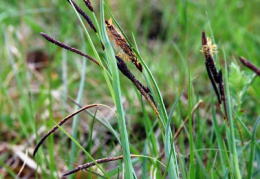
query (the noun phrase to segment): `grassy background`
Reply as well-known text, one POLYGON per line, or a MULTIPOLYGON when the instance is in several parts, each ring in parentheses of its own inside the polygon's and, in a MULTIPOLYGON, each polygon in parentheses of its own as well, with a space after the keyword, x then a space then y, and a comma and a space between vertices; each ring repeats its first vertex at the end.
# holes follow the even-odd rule
MULTIPOLYGON (((225 155, 229 155, 229 151, 223 151, 218 140, 217 132, 222 141, 227 142, 226 126, 218 105, 214 105, 217 101, 206 73, 203 56, 200 52, 201 44, 201 33, 203 29, 214 39, 219 48, 217 56, 217 65, 224 70, 226 58, 229 69, 229 76, 233 118, 240 172, 244 179, 249 176, 248 168, 251 155, 253 154, 252 178, 260 178, 259 168, 260 160, 259 147, 252 147, 251 137, 254 126, 260 113, 260 96, 259 92, 260 80, 256 77, 251 84, 247 84, 252 77, 252 73, 238 62, 238 56, 243 56, 260 67, 259 1, 255 0, 249 1, 224 0, 216 1, 141 1, 135 0, 129 1, 123 0, 106 2, 118 22, 134 45, 133 35, 136 41, 139 51, 155 78, 161 91, 167 111, 170 112, 175 100, 188 83, 188 65, 190 64, 190 74, 191 78, 197 75, 191 86, 191 99, 186 90, 180 99, 173 115, 171 126, 173 131, 178 129, 182 122, 188 115, 188 101, 192 108, 199 100, 203 100, 203 104, 193 116, 193 137, 195 157, 195 178, 232 178, 232 173, 228 172, 229 161, 219 157, 221 152, 225 155), (212 110, 211 106, 215 106, 216 112, 212 110)), ((71 161, 71 142, 63 132, 57 132, 49 138, 34 159, 30 156, 38 139, 35 135, 37 130, 40 137, 54 125, 53 120, 57 122, 75 110, 75 104, 67 100, 67 96, 76 101, 80 89, 84 88, 80 104, 83 105, 96 103, 108 105, 115 110, 105 79, 97 67, 87 61, 84 83, 84 87, 80 87, 82 79, 82 67, 84 62, 80 56, 65 51, 44 40, 39 33, 45 32, 59 40, 88 53, 90 57, 94 55, 85 37, 73 8, 65 1, 0 1, 0 45, 0 127, 0 177, 15 177, 26 159, 21 154, 28 150, 28 156, 32 158, 31 165, 27 164, 21 175, 42 178, 50 177, 56 178, 71 167, 69 161, 79 165, 90 161, 79 148, 75 148, 75 159, 71 161), (34 70, 28 66, 28 54, 38 54, 39 58, 46 59, 49 63, 40 71, 34 70)), ((122 97, 129 137, 130 153, 147 155, 156 158, 163 152, 163 142, 156 116, 146 101, 140 102, 140 95, 129 81, 119 73, 120 77, 122 97)), ((72 121, 63 127, 70 133, 74 132, 78 134, 76 139, 87 151, 91 151, 92 157, 96 159, 121 155, 122 151, 114 135, 87 113, 81 113, 79 117, 79 122, 76 132, 72 127, 72 121)), ((189 162, 190 147, 189 134, 184 130, 175 142, 177 149, 181 178, 190 177, 189 162)), ((160 177, 165 168, 159 165, 153 160, 141 158, 134 160, 134 167, 138 178, 152 176, 160 177)), ((98 118, 108 121, 113 128, 118 132, 118 123, 113 113, 109 108, 99 107, 98 118)), ((123 166, 121 162, 115 162, 102 166, 111 178, 116 178, 123 166)), ((99 56, 104 56, 98 40, 95 34, 89 30, 99 56)), ((144 78, 134 67, 131 63, 126 63, 140 81, 145 82, 144 78)), ((92 1, 99 23, 100 21, 100 1, 92 1)), ((91 172, 80 172, 77 176, 99 177, 91 172)), ((81 1, 75 1, 89 14, 88 10, 81 1)), ((256 144, 260 135, 256 129, 256 144)), ((157 159, 166 164, 165 157, 157 159)), ((94 166, 93 171, 99 172, 94 166)), ((90 111, 95 114, 95 108, 90 111)))

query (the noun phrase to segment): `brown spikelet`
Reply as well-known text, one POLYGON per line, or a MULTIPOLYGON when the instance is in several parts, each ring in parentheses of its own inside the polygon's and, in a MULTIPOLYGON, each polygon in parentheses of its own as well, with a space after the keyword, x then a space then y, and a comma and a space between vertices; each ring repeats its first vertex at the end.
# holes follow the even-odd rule
POLYGON ((205 56, 205 60, 212 73, 214 79, 217 83, 219 81, 218 74, 214 60, 213 55, 217 52, 216 48, 217 50, 217 45, 212 43, 212 39, 211 38, 207 38, 204 30, 202 33, 202 47, 201 51, 204 55, 205 56))
POLYGON ((107 31, 110 37, 114 42, 117 47, 125 54, 138 69, 142 72, 142 67, 141 63, 137 60, 137 58, 135 54, 129 45, 126 40, 120 32, 112 23, 112 19, 108 20, 105 20, 106 25, 107 29, 107 31))
POLYGON ((239 57, 240 60, 243 65, 247 67, 253 71, 259 76, 260 76, 260 69, 254 65, 254 64, 242 57, 239 57))
MULTIPOLYGON (((115 157, 111 157, 103 158, 95 160, 95 162, 93 162, 93 161, 82 165, 76 166, 78 167, 70 171, 63 174, 63 177, 73 174, 81 170, 86 170, 86 169, 91 167, 95 165, 97 164, 95 163, 99 164, 106 163, 114 161, 121 160, 123 159, 123 155, 122 155, 115 157)), ((130 158, 134 158, 138 156, 131 154, 130 156, 132 157, 130 158)))
POLYGON ((92 13, 93 12, 94 12, 92 5, 90 1, 91 0, 82 0, 84 1, 86 5, 92 13))
MULTIPOLYGON (((222 70, 219 70, 219 82, 220 80, 219 85, 219 89, 221 97, 222 102, 223 100, 223 105, 225 113, 225 119, 228 119, 227 109, 226 98, 225 94, 224 85, 222 74, 222 70)), ((228 123, 228 120, 227 121, 228 123)))
POLYGON ((94 62, 95 63, 100 66, 99 62, 90 56, 86 54, 85 54, 77 49, 76 49, 65 44, 57 40, 56 40, 50 36, 42 32, 40 34, 47 40, 52 43, 58 46, 70 51, 78 54, 85 57, 90 60, 94 62))
POLYGON ((159 116, 159 112, 157 108, 156 104, 151 94, 150 89, 146 87, 139 81, 138 81, 128 68, 124 61, 118 56, 116 56, 118 69, 130 80, 132 81, 135 86, 136 86, 138 90, 146 99, 151 106, 154 111, 155 112, 157 116, 159 116))
POLYGON ((92 21, 86 13, 81 9, 79 7, 73 0, 66 0, 70 3, 71 1, 73 5, 79 14, 81 14, 81 15, 87 22, 94 31, 96 34, 97 32, 96 28, 92 21))
POLYGON ((211 38, 207 38, 206 35, 205 31, 202 31, 202 47, 201 51, 203 54, 205 58, 205 63, 207 72, 212 85, 218 99, 219 104, 221 105, 223 101, 223 105, 225 113, 225 117, 227 120, 227 110, 225 93, 224 88, 224 84, 222 74, 222 70, 217 70, 214 60, 214 53, 218 52, 217 51, 217 45, 213 43, 211 38))

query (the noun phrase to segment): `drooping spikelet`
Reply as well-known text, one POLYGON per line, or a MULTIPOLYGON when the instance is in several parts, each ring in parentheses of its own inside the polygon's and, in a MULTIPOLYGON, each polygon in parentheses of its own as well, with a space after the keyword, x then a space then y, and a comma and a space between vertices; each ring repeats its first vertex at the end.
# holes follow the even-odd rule
POLYGON ((96 34, 97 32, 97 30, 94 24, 90 18, 73 0, 66 0, 71 4, 72 3, 76 10, 87 22, 94 31, 96 34))
POLYGON ((239 57, 240 60, 243 65, 244 65, 253 71, 259 76, 260 76, 260 68, 256 67, 254 64, 242 57, 239 57))
POLYGON ((88 7, 91 12, 94 12, 93 6, 92 5, 90 1, 91 0, 82 0, 84 1, 86 6, 88 7))
POLYGON ((128 59, 130 59, 133 64, 142 72, 142 67, 141 63, 137 60, 137 58, 135 54, 128 43, 127 42, 123 35, 120 32, 112 23, 112 19, 108 19, 110 20, 105 20, 106 25, 107 29, 107 31, 110 37, 114 42, 117 47, 118 48, 119 48, 121 52, 119 54, 125 61, 128 59))
POLYGON ((156 104, 151 94, 151 92, 149 88, 144 86, 141 82, 137 80, 130 70, 128 68, 123 59, 122 60, 119 56, 115 56, 117 60, 117 64, 118 68, 128 79, 132 81, 137 88, 138 90, 147 100, 156 114, 158 116, 159 116, 159 112, 157 108, 156 104))

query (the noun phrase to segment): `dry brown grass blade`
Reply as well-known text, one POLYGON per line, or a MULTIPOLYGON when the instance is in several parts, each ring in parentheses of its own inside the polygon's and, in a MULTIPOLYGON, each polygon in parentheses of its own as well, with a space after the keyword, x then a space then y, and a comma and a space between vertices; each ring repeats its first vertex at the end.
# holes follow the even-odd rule
MULTIPOLYGON (((175 141, 177 138, 180 134, 180 133, 183 129, 186 123, 188 122, 189 118, 188 116, 187 116, 179 128, 175 133, 174 138, 175 141)), ((194 107, 191 112, 191 115, 195 114, 194 113, 200 106, 203 102, 203 100, 199 100, 198 102, 194 107)), ((160 153, 159 158, 162 158, 164 156, 165 152, 165 150, 164 150, 160 153)))
MULTIPOLYGON (((66 176, 70 175, 79 171, 82 170, 86 169, 95 165, 95 164, 92 160, 92 162, 87 163, 83 165, 81 165, 74 169, 70 171, 65 173, 64 175, 63 173, 63 177, 66 176)), ((118 160, 123 159, 123 155, 116 157, 112 157, 104 158, 96 160, 96 163, 101 164, 101 163, 105 163, 118 160)))
MULTIPOLYGON (((188 116, 187 116, 179 128, 175 133, 174 137, 174 141, 180 134, 180 133, 184 127, 184 125, 188 122, 189 118, 188 116)), ((198 102, 194 107, 191 112, 192 116, 194 113, 200 106, 203 102, 204 101, 200 100, 198 102)))
MULTIPOLYGON (((88 105, 72 113, 66 117, 61 121, 57 124, 60 126, 63 124, 69 119, 79 113, 89 108, 94 107, 99 105, 96 104, 90 104, 92 105, 88 105)), ((47 137, 58 129, 58 126, 54 126, 48 133, 44 135, 36 146, 33 153, 33 155, 34 157, 37 152, 42 143, 44 142, 47 137)))
MULTIPOLYGON (((66 176, 70 175, 77 172, 81 170, 84 170, 97 164, 94 163, 98 163, 98 164, 105 163, 118 160, 122 160, 123 159, 123 155, 121 155, 117 157, 110 157, 94 160, 96 161, 94 162, 93 161, 85 164, 83 165, 81 165, 74 169, 70 171, 65 173, 64 175, 63 173, 63 177, 66 176)), ((138 157, 135 155, 131 155, 131 158, 138 157)))

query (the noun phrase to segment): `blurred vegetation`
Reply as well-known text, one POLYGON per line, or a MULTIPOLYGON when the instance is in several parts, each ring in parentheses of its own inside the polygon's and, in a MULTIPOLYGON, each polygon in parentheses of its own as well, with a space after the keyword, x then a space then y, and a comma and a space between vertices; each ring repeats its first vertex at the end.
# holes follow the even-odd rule
MULTIPOLYGON (((188 64, 191 68, 191 78, 197 76, 192 83, 192 107, 201 99, 203 103, 202 107, 193 116, 194 124, 194 143, 197 150, 196 173, 196 178, 210 177, 214 178, 231 177, 220 170, 222 164, 219 160, 215 150, 218 146, 212 120, 211 106, 218 103, 206 72, 204 58, 200 51, 201 47, 201 33, 204 29, 218 46, 218 52, 216 56, 216 65, 224 70, 226 57, 229 72, 232 107, 239 158, 242 176, 247 176, 246 170, 250 152, 251 132, 260 113, 260 95, 259 91, 260 79, 240 63, 238 57, 243 56, 260 68, 260 20, 260 0, 244 1, 240 0, 198 1, 147 0, 143 1, 137 0, 111 0, 106 3, 120 25, 133 44, 135 38, 139 52, 152 72, 162 93, 166 108, 169 113, 175 100, 188 83, 188 64)), ((65 1, 46 1, 42 0, 34 1, 0 1, 0 133, 0 178, 11 178, 16 176, 24 162, 17 152, 28 150, 30 156, 40 136, 47 132, 54 124, 52 120, 58 121, 74 111, 75 104, 66 98, 68 97, 76 101, 81 78, 82 62, 82 57, 55 46, 41 37, 39 32, 44 32, 61 41, 94 56, 71 5, 65 1), (40 68, 35 67, 36 62, 40 62, 40 68)), ((158 132, 159 126, 156 122, 156 116, 145 100, 145 111, 140 102, 138 93, 132 84, 120 72, 120 78, 122 97, 130 143, 131 153, 149 155, 147 143, 144 118, 148 117, 151 122, 159 151, 163 152, 163 143, 158 132)), ((43 178, 56 178, 69 169, 69 154, 71 142, 63 132, 56 132, 43 146, 39 155, 32 159, 36 162, 25 168, 22 175, 43 178)), ((79 143, 89 150, 90 133, 93 137, 92 146, 92 157, 96 159, 111 156, 117 156, 122 154, 118 143, 113 135, 86 113, 79 114, 80 122, 77 130, 79 143)), ((100 71, 91 63, 87 62, 85 85, 81 102, 82 106, 95 103, 107 105, 114 109, 114 105, 104 78, 100 71)), ((173 115, 171 127, 176 131, 188 114, 188 94, 186 90, 181 98, 173 115)), ((188 134, 184 130, 176 142, 181 164, 188 168, 189 143, 188 134)), ((118 126, 114 113, 105 108, 100 108, 98 116, 107 120, 117 132, 118 126)), ((260 177, 260 157, 259 148, 256 147, 253 174, 254 179, 260 177)), ((225 136, 223 116, 218 105, 215 105, 217 121, 222 135, 225 136)), ((112 165, 107 164, 106 171, 110 171, 109 176, 117 178, 117 170, 122 169, 121 161, 112 165)), ((75 163, 80 165, 89 161, 80 149, 77 149, 75 163)), ((97 36, 89 29, 90 35, 100 56, 104 56, 97 36)), ((146 177, 140 163, 134 162, 138 178, 146 177)), ((98 20, 100 23, 100 2, 91 0, 98 20)), ((145 83, 143 77, 130 62, 129 67, 139 80, 145 83)), ((92 15, 82 1, 76 1, 82 9, 88 13, 93 20, 92 15)), ((68 122, 64 128, 72 134, 72 122, 68 122)), ((89 172, 82 172, 81 177, 94 177, 98 175, 89 176, 89 172)), ((256 142, 259 147, 259 133, 259 128, 256 132, 256 142)), ((182 178, 186 178, 182 170, 182 178)), ((109 18, 108 11, 105 16, 109 18)), ((150 165, 147 170, 152 170, 150 165)), ((91 112, 96 113, 93 108, 91 112)), ((154 158, 159 157, 154 154, 154 158)))

